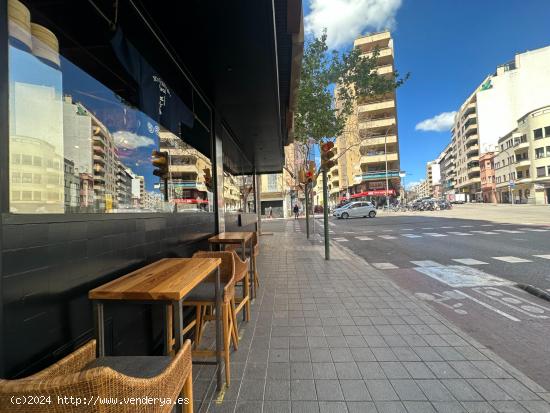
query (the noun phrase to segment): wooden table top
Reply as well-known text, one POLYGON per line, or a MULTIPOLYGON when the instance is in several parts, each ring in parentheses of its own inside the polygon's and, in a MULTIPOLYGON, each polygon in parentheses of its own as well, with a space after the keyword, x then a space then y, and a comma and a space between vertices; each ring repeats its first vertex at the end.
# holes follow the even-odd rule
POLYGON ((94 289, 89 292, 89 298, 94 300, 180 300, 217 268, 221 263, 221 259, 217 258, 165 258, 137 270, 94 289))
POLYGON ((236 243, 239 243, 243 241, 248 242, 252 237, 254 232, 223 232, 208 239, 208 242, 212 244, 236 243))

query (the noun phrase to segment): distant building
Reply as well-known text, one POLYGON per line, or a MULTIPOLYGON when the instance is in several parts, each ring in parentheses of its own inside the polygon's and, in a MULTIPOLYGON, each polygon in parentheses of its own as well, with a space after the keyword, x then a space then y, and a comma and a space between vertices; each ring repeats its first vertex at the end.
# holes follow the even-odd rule
POLYGON ((480 156, 480 176, 481 182, 482 198, 484 203, 497 203, 496 192, 496 188, 495 173, 494 164, 495 152, 488 152, 480 156))
POLYGON ((498 142, 500 152, 496 156, 494 161, 497 198, 498 203, 510 203, 549 204, 550 196, 550 106, 546 106, 530 112, 518 119, 516 128, 501 138, 498 142))

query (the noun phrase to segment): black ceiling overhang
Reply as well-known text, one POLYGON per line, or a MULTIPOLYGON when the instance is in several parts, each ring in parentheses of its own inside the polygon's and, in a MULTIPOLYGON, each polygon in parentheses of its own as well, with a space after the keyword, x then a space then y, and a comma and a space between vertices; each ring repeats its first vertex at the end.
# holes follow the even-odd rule
MULTIPOLYGON (((258 173, 276 172, 282 169, 284 158, 283 146, 287 143, 289 124, 289 108, 297 75, 295 45, 296 33, 303 29, 301 0, 241 0, 229 1, 207 0, 191 0, 180 2, 169 0, 119 0, 118 21, 127 36, 173 88, 185 95, 187 91, 182 71, 189 77, 231 130, 235 140, 258 173), (152 35, 142 18, 147 20, 156 35, 152 35)), ((112 52, 109 42, 112 35, 104 17, 114 19, 114 0, 22 0, 38 12, 59 38, 62 53, 85 70, 130 101, 136 93, 123 70, 112 52)))

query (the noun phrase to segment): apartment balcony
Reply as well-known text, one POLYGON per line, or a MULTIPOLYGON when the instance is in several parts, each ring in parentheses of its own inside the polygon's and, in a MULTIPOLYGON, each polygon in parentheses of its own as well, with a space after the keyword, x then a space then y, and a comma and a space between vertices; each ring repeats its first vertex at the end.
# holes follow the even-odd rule
POLYGON ((96 164, 94 164, 93 168, 94 174, 105 174, 106 170, 105 170, 104 166, 98 163, 96 164))
POLYGON ((516 159, 515 164, 516 167, 530 166, 531 164, 531 160, 528 158, 525 158, 521 159, 516 159))
POLYGON ((394 70, 393 65, 391 64, 387 64, 389 65, 380 66, 375 69, 378 75, 384 75, 393 74, 394 70))
POLYGON ((393 144, 397 143, 397 136, 395 135, 390 135, 386 136, 383 136, 369 137, 362 140, 360 146, 362 148, 368 148, 374 146, 378 146, 388 144, 393 144))
POLYGON ((94 162, 100 163, 101 164, 105 164, 106 162, 106 160, 104 156, 96 155, 94 154, 93 158, 94 162))
POLYGON ((385 162, 396 161, 398 160, 398 154, 396 153, 386 153, 388 154, 381 153, 383 154, 376 153, 378 154, 369 155, 365 155, 361 156, 361 164, 368 164, 385 162))
POLYGON ((395 109, 395 99, 389 99, 387 100, 367 103, 358 105, 358 113, 371 112, 378 112, 391 110, 395 109))
MULTIPOLYGON (((386 179, 386 171, 384 170, 381 170, 377 171, 372 171, 364 172, 358 177, 360 177, 362 181, 375 180, 386 179)), ((387 174, 387 178, 389 179, 394 178, 399 178, 399 170, 393 169, 388 169, 387 174)))
POLYGON ((385 118, 377 119, 359 123, 359 129, 369 129, 389 127, 394 127, 396 124, 396 120, 394 116, 393 116, 385 118))
MULTIPOLYGON (((391 63, 393 63, 394 56, 393 55, 393 49, 389 47, 388 47, 377 49, 379 50, 378 61, 379 66, 387 65, 391 63)), ((367 57, 372 57, 374 53, 374 50, 370 51, 368 51, 365 53, 361 55, 367 57)))
POLYGON ((470 103, 464 108, 463 117, 469 116, 469 115, 473 113, 475 114, 476 108, 476 104, 477 103, 473 102, 471 103, 470 103))
POLYGON ((198 169, 196 164, 185 164, 177 165, 171 164, 169 167, 169 171, 173 173, 189 173, 198 174, 198 169))
POLYGON ((477 125, 478 124, 474 123, 465 128, 464 133, 464 134, 467 138, 475 134, 476 136, 477 134, 477 125))
POLYGON ((479 145, 477 144, 473 144, 475 145, 468 146, 466 149, 466 153, 467 157, 479 156, 479 145))
POLYGON ((525 149, 529 148, 530 144, 529 141, 524 141, 526 142, 522 142, 515 144, 514 145, 514 151, 518 151, 522 149, 525 149))
POLYGON ((477 133, 475 134, 473 134, 467 137, 465 143, 467 146, 472 145, 478 145, 478 137, 477 133))
POLYGON ((338 194, 340 190, 339 188, 339 185, 333 185, 330 190, 329 192, 331 194, 329 195, 338 194))
POLYGON ((105 177, 102 175, 94 175, 94 181, 102 183, 106 182, 105 181, 105 177))
POLYGON ((384 32, 373 34, 367 35, 354 40, 354 47, 358 47, 364 50, 371 50, 376 47, 387 47, 388 44, 391 38, 391 34, 385 30, 384 32))

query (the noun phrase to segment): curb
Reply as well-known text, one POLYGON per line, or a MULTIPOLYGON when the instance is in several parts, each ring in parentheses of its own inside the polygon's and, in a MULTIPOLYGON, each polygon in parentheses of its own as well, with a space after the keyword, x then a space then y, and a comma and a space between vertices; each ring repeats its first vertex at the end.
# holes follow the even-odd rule
POLYGON ((516 284, 515 286, 525 291, 530 294, 534 295, 540 298, 550 302, 550 294, 543 290, 537 287, 527 284, 516 284))

